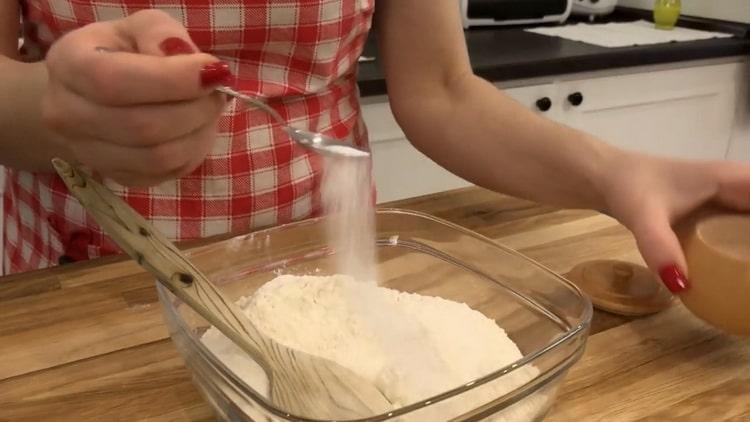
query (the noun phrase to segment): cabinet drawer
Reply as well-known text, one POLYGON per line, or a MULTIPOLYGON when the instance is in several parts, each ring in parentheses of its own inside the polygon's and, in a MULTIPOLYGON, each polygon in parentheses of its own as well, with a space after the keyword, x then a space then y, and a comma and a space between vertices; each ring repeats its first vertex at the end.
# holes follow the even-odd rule
POLYGON ((367 103, 362 105, 362 115, 368 128, 369 138, 371 143, 400 139, 406 139, 405 135, 397 123, 392 113, 390 106, 386 97, 381 97, 380 101, 367 103))
POLYGON ((602 77, 565 81, 560 83, 560 95, 566 100, 562 103, 566 111, 586 111, 606 109, 616 109, 675 101, 708 95, 728 89, 735 90, 738 64, 728 64, 696 67, 602 77), (583 94, 583 101, 578 107, 574 106, 566 99, 569 95, 578 92, 583 94))
POLYGON ((536 112, 550 119, 558 120, 561 108, 561 105, 558 88, 553 84, 544 84, 510 88, 503 88, 498 84, 495 85, 509 96, 527 108, 536 112))
POLYGON ((405 139, 390 140, 378 142, 371 144, 373 159, 373 174, 378 192, 378 203, 386 202, 444 191, 469 186, 470 183, 454 175, 441 167, 417 150, 405 139))
POLYGON ((560 96, 563 100, 562 121, 567 124, 593 134, 617 146, 653 154, 696 159, 721 159, 726 157, 735 117, 738 64, 725 64, 596 78, 560 82, 560 96))
POLYGON ((378 203, 386 202, 444 191, 470 185, 471 184, 445 170, 412 146, 396 122, 386 98, 380 101, 367 103, 362 106, 362 114, 368 129, 373 159, 373 175, 378 193, 378 203))

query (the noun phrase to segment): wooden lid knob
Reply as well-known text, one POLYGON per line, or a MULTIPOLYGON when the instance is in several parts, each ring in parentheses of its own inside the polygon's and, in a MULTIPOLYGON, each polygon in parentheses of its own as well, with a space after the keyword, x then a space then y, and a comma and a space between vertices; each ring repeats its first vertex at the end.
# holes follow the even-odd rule
POLYGON ((576 266, 565 276, 590 297, 593 304, 596 308, 617 314, 629 316, 638 316, 652 314, 668 308, 672 304, 673 296, 652 273, 646 267, 622 261, 612 260, 597 260, 583 263, 576 266))

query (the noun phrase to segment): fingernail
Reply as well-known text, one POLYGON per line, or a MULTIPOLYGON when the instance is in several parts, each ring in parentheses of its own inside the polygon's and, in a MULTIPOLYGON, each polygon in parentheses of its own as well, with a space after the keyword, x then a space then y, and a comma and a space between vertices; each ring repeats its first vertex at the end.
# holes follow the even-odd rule
POLYGON ((203 87, 208 87, 216 85, 226 84, 230 82, 232 77, 231 71, 229 69, 228 63, 223 61, 219 61, 204 66, 201 70, 200 75, 200 82, 203 87))
POLYGON ((689 287, 689 282, 685 276, 676 265, 670 265, 662 268, 659 273, 662 280, 666 287, 673 293, 679 293, 685 290, 689 287))
POLYGON ((169 56, 185 54, 191 54, 195 52, 193 48, 189 43, 182 39, 177 37, 171 37, 166 39, 159 44, 160 49, 165 55, 169 56))

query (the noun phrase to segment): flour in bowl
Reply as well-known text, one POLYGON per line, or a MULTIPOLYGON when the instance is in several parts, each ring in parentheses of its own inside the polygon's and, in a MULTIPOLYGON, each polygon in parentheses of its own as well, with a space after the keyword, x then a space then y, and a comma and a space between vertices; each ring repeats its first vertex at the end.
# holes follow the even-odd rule
MULTIPOLYGON (((439 298, 401 292, 357 281, 348 276, 339 275, 326 277, 282 275, 265 284, 250 297, 243 297, 237 302, 243 311, 266 335, 291 348, 334 361, 366 378, 379 387, 394 405, 394 409, 419 402, 489 374, 520 359, 522 355, 516 345, 494 321, 463 304, 439 298)), ((536 376, 538 372, 535 368, 521 367, 498 379, 476 389, 455 402, 438 403, 421 410, 419 418, 408 417, 403 420, 438 421, 460 415, 521 386, 536 376)), ((262 369, 215 328, 210 328, 201 339, 229 368, 262 395, 268 396, 268 381, 262 369)), ((491 419, 499 421, 531 420, 541 412, 543 397, 529 397, 491 419)))

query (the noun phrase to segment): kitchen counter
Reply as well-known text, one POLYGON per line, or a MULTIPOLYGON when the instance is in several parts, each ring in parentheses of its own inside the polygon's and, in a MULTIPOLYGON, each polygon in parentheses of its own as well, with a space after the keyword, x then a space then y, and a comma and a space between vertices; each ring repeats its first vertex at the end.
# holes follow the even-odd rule
MULTIPOLYGON (((620 48, 606 48, 569 40, 526 32, 517 27, 497 27, 473 28, 465 31, 467 44, 472 66, 476 74, 493 82, 497 82, 547 76, 627 67, 662 64, 745 55, 750 55, 750 26, 706 19, 683 17, 678 25, 698 29, 734 33, 734 38, 716 39, 620 48)), ((381 95, 386 93, 384 77, 379 62, 360 63, 358 79, 362 96, 381 95)), ((649 14, 635 9, 620 8, 605 21, 630 21, 649 18, 649 14)), ((374 34, 366 46, 363 56, 377 56, 376 45, 377 38, 374 34)))
MULTIPOLYGON (((162 322, 152 277, 121 257, 111 257, 0 279, 0 421, 41 420, 120 420, 197 421, 212 420, 211 410, 190 382, 190 378, 162 322)), ((586 353, 568 374, 548 421, 586 420, 627 421, 680 419, 722 421, 750 419, 750 341, 723 335, 690 316, 682 306, 676 303, 672 308, 654 316, 634 320, 596 311, 586 353)), ((560 210, 500 195, 476 187, 398 202, 390 205, 427 212, 470 228, 515 249, 563 274, 582 261, 610 258, 641 262, 630 233, 610 218, 590 211, 560 210)))

